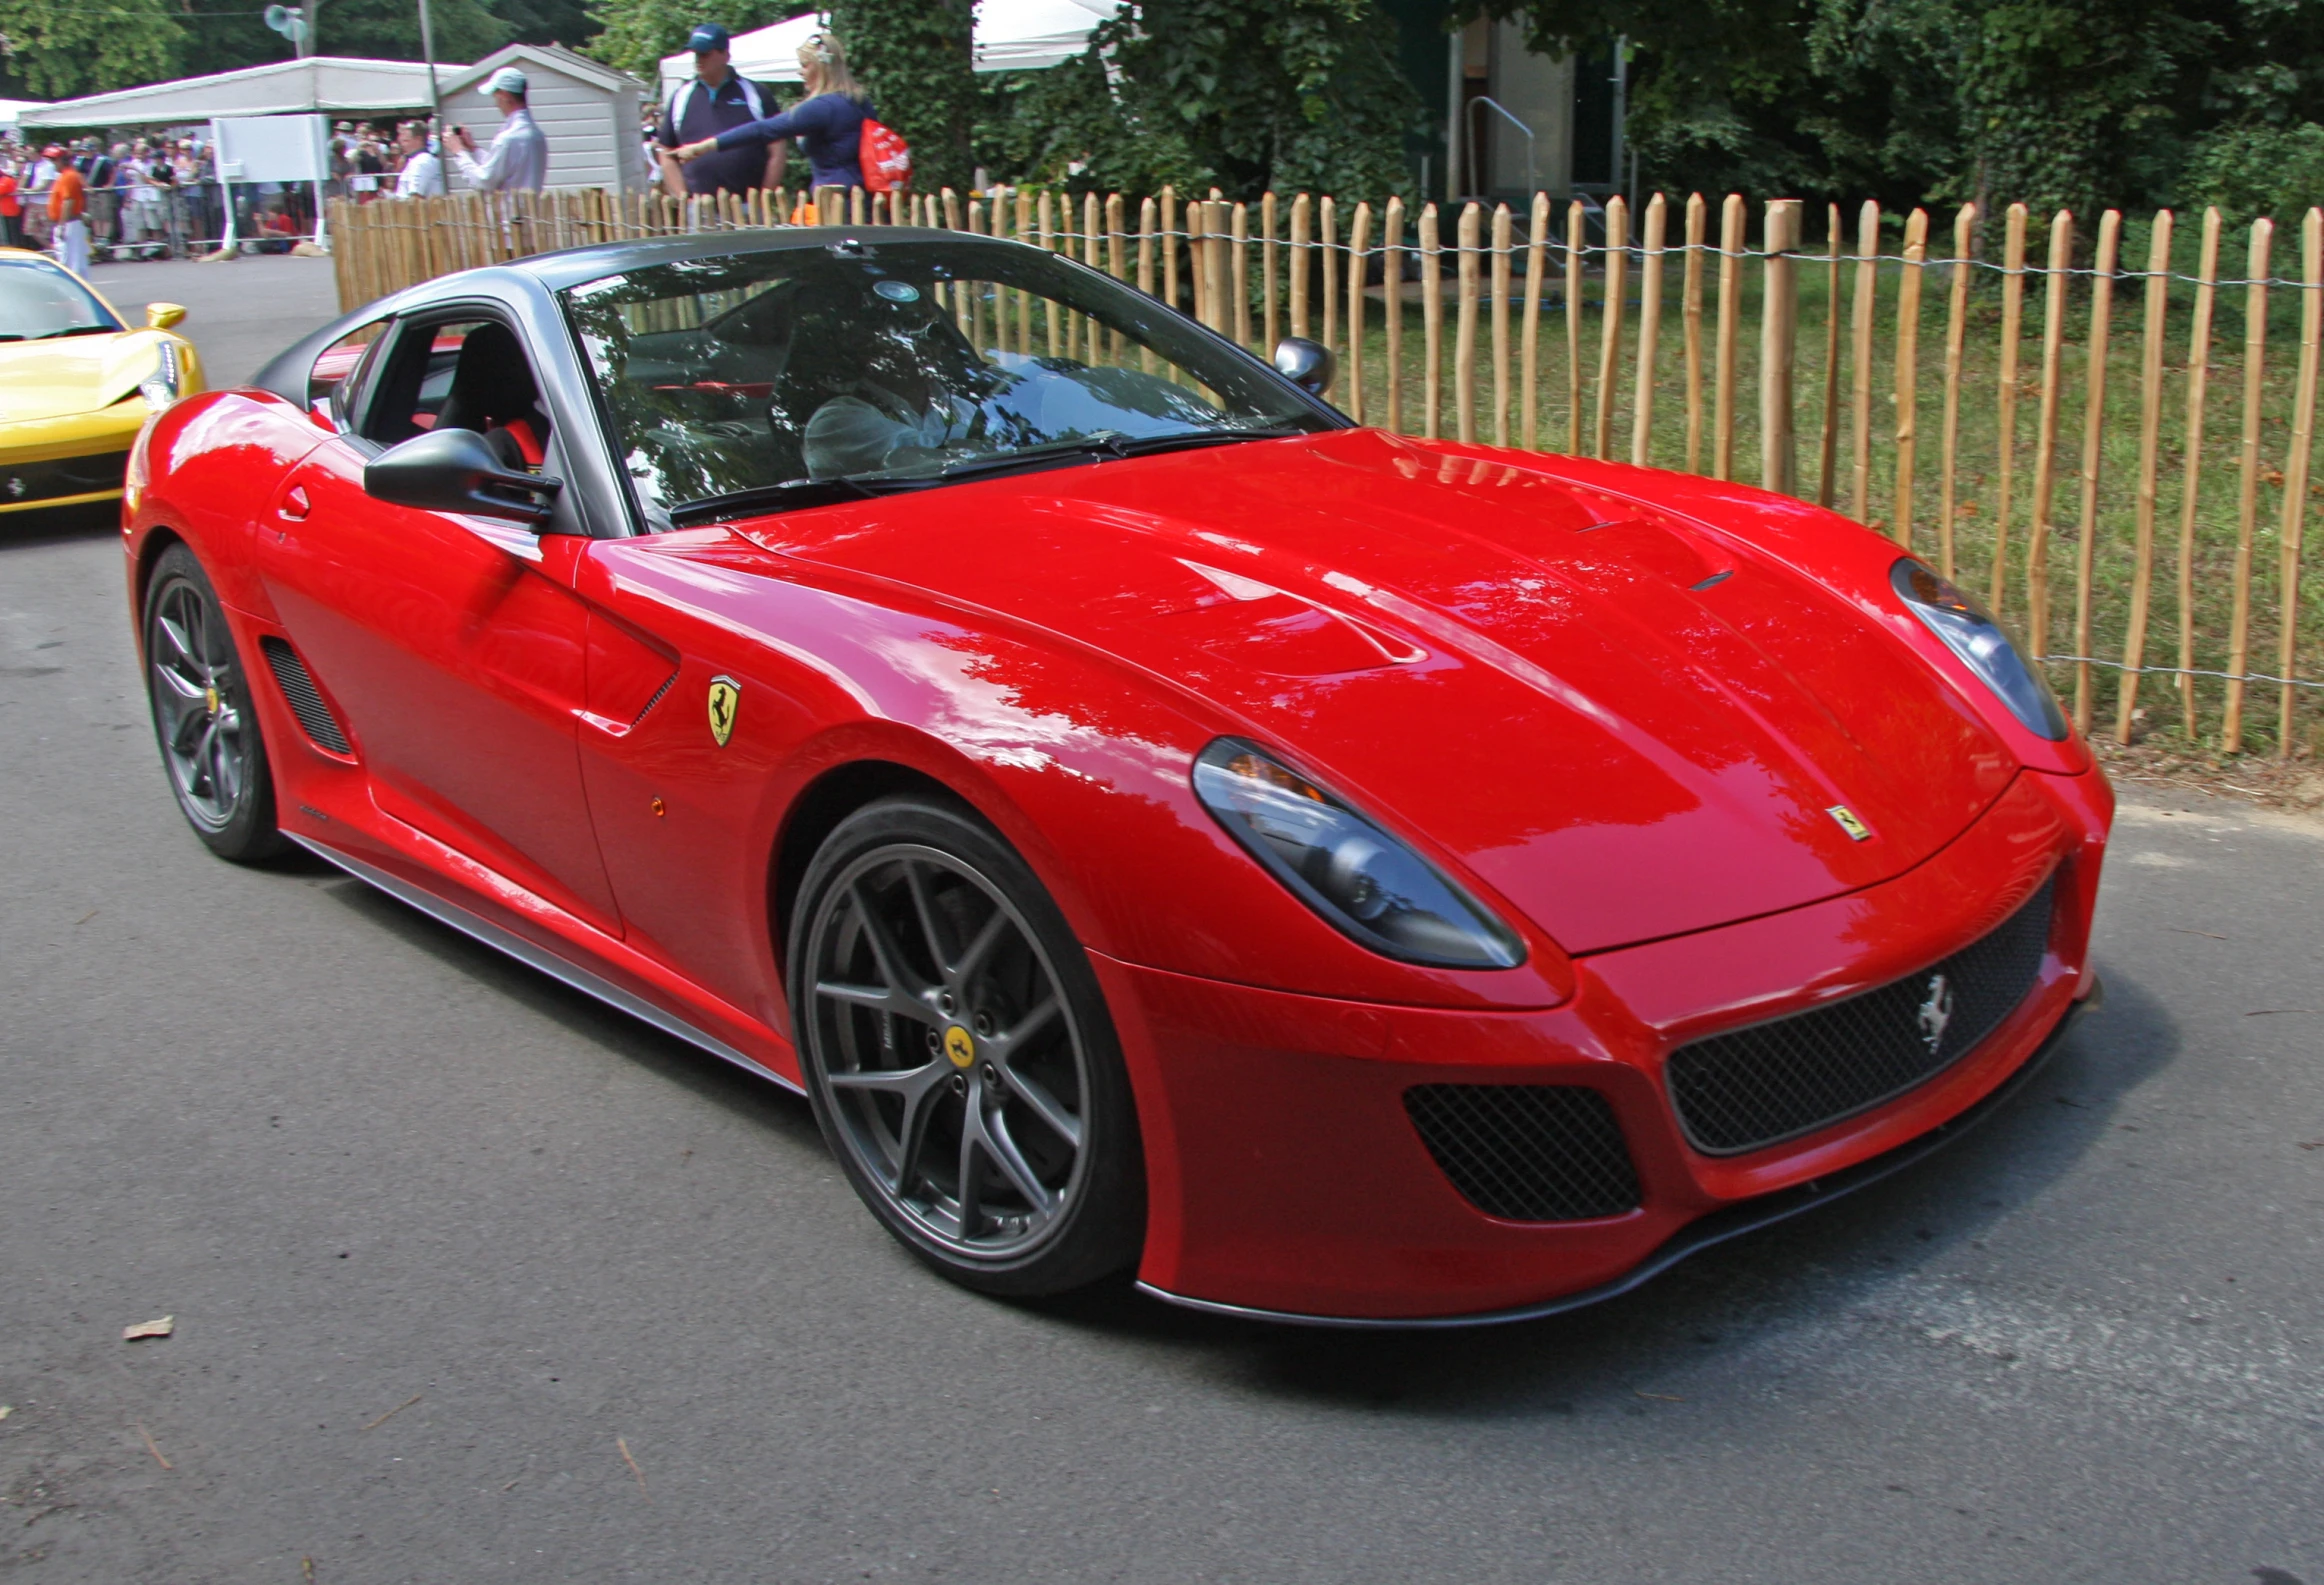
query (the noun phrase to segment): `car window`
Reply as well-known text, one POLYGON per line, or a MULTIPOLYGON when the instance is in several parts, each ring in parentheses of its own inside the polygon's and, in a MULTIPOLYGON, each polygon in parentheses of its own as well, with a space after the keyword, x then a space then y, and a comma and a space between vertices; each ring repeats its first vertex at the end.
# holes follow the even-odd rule
POLYGON ((0 263, 0 341, 36 340, 120 331, 125 326, 98 298, 63 269, 38 258, 16 258, 0 263))
POLYGON ((309 375, 308 398, 310 407, 327 402, 332 417, 344 425, 353 410, 351 399, 357 387, 351 382, 390 322, 382 319, 360 327, 327 347, 318 357, 309 375))
POLYGON ((371 380, 361 427, 364 437, 388 446, 440 427, 460 427, 482 432, 511 467, 539 468, 546 454, 551 429, 529 359, 516 332, 495 318, 412 321, 399 326, 381 372, 371 380))
POLYGON ((605 277, 562 294, 605 398, 617 452, 651 519, 726 496, 815 481, 851 481, 913 487, 1083 442, 1145 442, 1329 427, 1334 421, 1255 363, 1142 294, 1028 246, 964 239, 775 250, 675 262, 605 277))

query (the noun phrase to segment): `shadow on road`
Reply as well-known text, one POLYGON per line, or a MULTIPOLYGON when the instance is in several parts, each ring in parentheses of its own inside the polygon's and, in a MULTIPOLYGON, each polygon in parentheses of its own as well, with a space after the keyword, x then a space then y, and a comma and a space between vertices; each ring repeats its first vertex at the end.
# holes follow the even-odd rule
MULTIPOLYGON (((1175 1354, 1193 1373, 1310 1406, 1465 1420, 1520 1419, 1571 1412, 1576 1401, 1682 1370, 1718 1369, 1775 1332, 1850 1316, 1879 1288, 1931 1267, 2012 1217, 2023 1216, 2111 1130, 2119 1103, 2179 1055, 2180 1031, 2168 1012, 2131 981, 2111 979, 2106 1006, 2068 1035, 2024 1094, 1950 1148, 1841 1202, 1704 1252, 1644 1288, 1582 1311, 1532 1322, 1449 1332, 1347 1332, 1242 1321, 1177 1309, 1137 1294, 1125 1280, 1048 1302, 994 1302, 1032 1323, 1122 1337, 1175 1354)), ((370 923, 575 1033, 770 1131, 769 1149, 825 1150, 805 1100, 609 1008, 352 879, 330 883, 329 894, 370 923)))

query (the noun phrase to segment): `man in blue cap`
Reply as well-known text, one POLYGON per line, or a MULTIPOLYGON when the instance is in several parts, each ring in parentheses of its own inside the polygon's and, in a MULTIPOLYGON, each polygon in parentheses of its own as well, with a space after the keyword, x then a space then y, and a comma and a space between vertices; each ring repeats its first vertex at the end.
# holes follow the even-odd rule
POLYGON ((779 108, 772 94, 731 69, 729 30, 717 23, 703 23, 694 29, 687 43, 695 57, 696 75, 677 88, 666 102, 655 138, 666 188, 673 193, 706 194, 777 186, 783 174, 787 143, 778 139, 763 148, 747 146, 698 159, 681 166, 668 151, 775 114, 779 108))

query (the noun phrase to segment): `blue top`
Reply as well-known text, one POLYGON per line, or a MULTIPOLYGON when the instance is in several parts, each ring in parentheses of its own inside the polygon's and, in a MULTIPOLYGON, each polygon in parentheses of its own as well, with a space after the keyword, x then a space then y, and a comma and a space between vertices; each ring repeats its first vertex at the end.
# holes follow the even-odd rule
POLYGON ((764 144, 778 138, 796 138, 811 164, 813 185, 864 186, 859 155, 862 124, 873 116, 870 106, 840 93, 824 93, 808 98, 785 113, 732 127, 718 134, 717 146, 722 151, 750 143, 764 144))

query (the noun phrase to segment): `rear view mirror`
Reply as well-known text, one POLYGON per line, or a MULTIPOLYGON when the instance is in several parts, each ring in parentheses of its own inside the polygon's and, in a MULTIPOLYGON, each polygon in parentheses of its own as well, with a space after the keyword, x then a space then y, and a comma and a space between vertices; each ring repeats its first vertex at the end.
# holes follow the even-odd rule
POLYGON ((187 311, 182 305, 164 302, 151 302, 146 305, 146 322, 148 328, 160 330, 171 328, 186 319, 187 311))
POLYGON ((393 504, 512 521, 536 528, 550 518, 550 504, 562 487, 561 480, 506 469, 482 434, 466 428, 436 429, 395 445, 367 464, 364 471, 364 491, 373 498, 393 504))
POLYGON ((1319 398, 1326 396, 1336 375, 1336 357, 1328 347, 1305 337, 1292 336, 1281 339, 1273 350, 1272 363, 1278 373, 1319 398))

